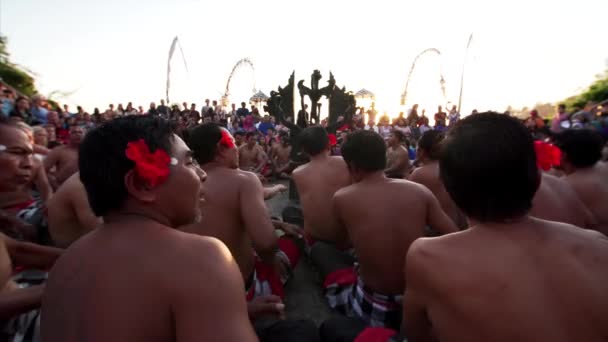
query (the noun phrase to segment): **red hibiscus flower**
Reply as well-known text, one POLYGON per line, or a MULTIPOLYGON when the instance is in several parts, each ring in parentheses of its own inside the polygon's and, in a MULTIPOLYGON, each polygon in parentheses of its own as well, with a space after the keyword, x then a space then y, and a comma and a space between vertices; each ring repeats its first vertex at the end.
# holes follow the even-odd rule
POLYGON ((162 184, 168 177, 170 172, 169 167, 171 160, 167 152, 161 149, 156 149, 153 154, 143 139, 139 139, 139 140, 128 143, 125 153, 128 159, 132 160, 135 164, 135 171, 138 176, 152 187, 162 184))
POLYGON ((335 134, 330 134, 332 133, 328 134, 329 142, 331 146, 335 146, 337 143, 337 139, 335 134))
POLYGON ((234 148, 235 146, 233 138, 231 136, 226 130, 222 129, 221 132, 221 137, 220 144, 228 148, 234 148))
POLYGON ((561 150, 557 147, 551 144, 539 141, 535 141, 534 146, 536 154, 537 166, 545 171, 549 170, 552 166, 559 166, 561 161, 561 150))

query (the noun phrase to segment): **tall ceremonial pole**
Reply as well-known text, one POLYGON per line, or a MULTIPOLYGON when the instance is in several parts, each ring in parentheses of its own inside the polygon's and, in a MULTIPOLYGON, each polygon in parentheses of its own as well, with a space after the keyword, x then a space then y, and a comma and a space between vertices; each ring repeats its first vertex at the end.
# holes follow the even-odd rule
POLYGON ((473 35, 473 33, 471 33, 466 47, 464 60, 462 68, 460 90, 458 104, 458 113, 462 112, 461 111, 461 107, 463 91, 464 79, 465 66, 466 64, 468 53, 472 41, 473 35))
POLYGON ((177 35, 173 40, 169 51, 167 66, 166 87, 166 103, 169 104, 170 77, 171 69, 171 64, 170 64, 176 47, 179 46, 186 73, 189 74, 189 73, 184 53, 180 43, 179 42, 177 35))

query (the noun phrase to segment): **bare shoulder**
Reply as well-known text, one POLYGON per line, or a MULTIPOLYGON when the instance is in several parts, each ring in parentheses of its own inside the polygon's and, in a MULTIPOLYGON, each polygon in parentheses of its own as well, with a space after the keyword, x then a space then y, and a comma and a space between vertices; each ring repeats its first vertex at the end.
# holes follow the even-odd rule
POLYGON ((190 264, 199 265, 203 264, 211 266, 212 265, 224 265, 230 261, 230 253, 226 246, 219 240, 215 238, 207 236, 203 236, 195 234, 191 234, 175 231, 174 240, 181 248, 176 250, 176 254, 181 256, 186 264, 190 264))
POLYGON ((310 163, 305 163, 305 164, 298 166, 292 173, 292 175, 296 178, 297 178, 307 173, 308 168, 309 170, 310 163))
POLYGON ((332 164, 340 167, 344 167, 346 170, 347 166, 346 163, 342 157, 336 156, 331 156, 330 159, 329 159, 332 164))

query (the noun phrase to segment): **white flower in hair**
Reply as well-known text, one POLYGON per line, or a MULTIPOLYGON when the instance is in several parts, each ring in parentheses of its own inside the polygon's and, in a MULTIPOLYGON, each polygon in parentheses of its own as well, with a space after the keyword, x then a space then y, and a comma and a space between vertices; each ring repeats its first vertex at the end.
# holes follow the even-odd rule
POLYGON ((171 157, 170 161, 170 165, 174 166, 178 165, 178 161, 175 157, 171 157))

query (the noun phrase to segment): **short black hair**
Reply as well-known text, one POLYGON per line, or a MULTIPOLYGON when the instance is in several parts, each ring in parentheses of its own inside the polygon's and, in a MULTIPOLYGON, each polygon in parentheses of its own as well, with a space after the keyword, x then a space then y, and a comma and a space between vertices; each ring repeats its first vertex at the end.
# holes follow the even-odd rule
POLYGON ((386 169, 386 145, 384 139, 377 132, 366 130, 359 130, 350 133, 341 148, 341 153, 346 163, 366 172, 371 172, 386 169))
POLYGON ((532 137, 528 129, 516 118, 492 112, 488 112, 470 116, 461 120, 448 132, 442 147, 440 159, 440 176, 447 191, 456 204, 467 216, 482 222, 501 222, 527 214, 532 206, 532 200, 540 183, 540 175, 536 162, 536 156, 532 137))
POLYGON ((600 134, 595 131, 587 129, 569 129, 558 134, 554 137, 556 145, 565 153, 565 158, 573 165, 578 168, 584 168, 593 166, 602 158, 603 140, 600 134))
POLYGON ((405 135, 402 131, 393 129, 395 130, 390 131, 392 132, 390 133, 394 135, 393 136, 397 138, 400 142, 404 142, 405 140, 405 135))
POLYGON ((329 144, 329 140, 327 131, 322 126, 316 125, 305 128, 298 136, 301 148, 304 152, 310 156, 315 156, 323 152, 327 148, 329 144))
POLYGON ((256 133, 250 131, 246 133, 245 136, 247 138, 253 137, 256 136, 256 133))
POLYGON ((201 165, 213 161, 217 152, 217 145, 222 137, 221 126, 215 123, 210 122, 198 126, 191 130, 189 137, 188 144, 193 154, 194 159, 201 165))
POLYGON ((127 190, 124 183, 124 176, 135 167, 134 162, 127 158, 125 152, 128 143, 143 139, 152 152, 159 148, 170 154, 174 138, 174 129, 170 122, 157 116, 144 115, 142 116, 130 116, 120 117, 105 123, 87 134, 80 146, 79 159, 80 179, 86 190, 90 205, 96 216, 103 216, 114 210, 121 208, 127 196, 127 190))
POLYGON ((242 131, 238 131, 234 133, 233 136, 244 136, 244 133, 242 131))
POLYGON ((444 138, 444 135, 441 131, 432 130, 424 133, 420 139, 418 143, 418 148, 426 152, 431 160, 437 160, 440 158, 441 144, 444 138))

